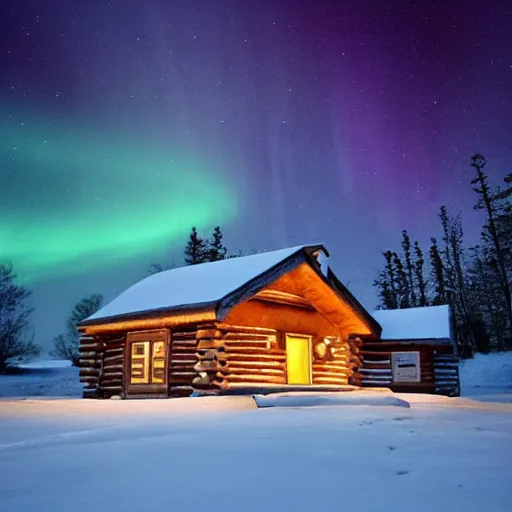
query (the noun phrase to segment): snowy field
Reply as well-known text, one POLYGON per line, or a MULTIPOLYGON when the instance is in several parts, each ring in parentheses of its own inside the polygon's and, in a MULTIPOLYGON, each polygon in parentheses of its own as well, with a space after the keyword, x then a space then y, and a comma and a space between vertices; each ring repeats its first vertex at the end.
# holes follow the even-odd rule
POLYGON ((487 354, 485 355, 479 354, 473 359, 462 362, 460 371, 461 383, 461 392, 463 396, 468 396, 483 401, 493 401, 508 402, 512 403, 512 352, 487 354))
POLYGON ((374 511, 512 511, 512 403, 505 403, 512 392, 512 355, 495 354, 467 362, 462 369, 463 392, 472 396, 452 399, 437 396, 363 392, 301 396, 296 394, 265 397, 222 397, 135 401, 56 399, 48 396, 73 396, 75 368, 56 368, 0 377, 0 395, 33 395, 29 399, 7 398, 0 400, 0 511, 28 511, 184 511, 217 510, 228 511, 374 511), (487 370, 477 369, 487 365, 508 370, 510 378, 490 386, 487 370))

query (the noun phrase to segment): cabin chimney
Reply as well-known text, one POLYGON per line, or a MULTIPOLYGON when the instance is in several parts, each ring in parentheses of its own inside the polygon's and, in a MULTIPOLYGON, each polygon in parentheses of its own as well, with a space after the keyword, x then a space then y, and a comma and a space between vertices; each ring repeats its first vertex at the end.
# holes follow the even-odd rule
POLYGON ((320 267, 321 272, 324 276, 328 277, 329 266, 328 262, 329 258, 324 251, 320 250, 316 251, 313 255, 314 255, 320 267))

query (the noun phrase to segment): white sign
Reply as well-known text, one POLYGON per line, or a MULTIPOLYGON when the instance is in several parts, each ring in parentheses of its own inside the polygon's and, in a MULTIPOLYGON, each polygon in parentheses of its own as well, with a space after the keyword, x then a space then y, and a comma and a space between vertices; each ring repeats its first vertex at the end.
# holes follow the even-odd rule
POLYGON ((420 352, 394 352, 391 354, 392 358, 392 364, 393 382, 397 383, 408 382, 421 382, 420 363, 420 352))

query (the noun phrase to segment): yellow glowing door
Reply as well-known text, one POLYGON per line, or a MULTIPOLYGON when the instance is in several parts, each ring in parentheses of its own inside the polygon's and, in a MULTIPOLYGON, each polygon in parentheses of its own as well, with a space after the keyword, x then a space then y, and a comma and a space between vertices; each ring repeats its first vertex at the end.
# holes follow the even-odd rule
POLYGON ((311 342, 310 338, 303 336, 287 335, 286 340, 287 374, 287 380, 288 384, 306 385, 311 384, 311 342))

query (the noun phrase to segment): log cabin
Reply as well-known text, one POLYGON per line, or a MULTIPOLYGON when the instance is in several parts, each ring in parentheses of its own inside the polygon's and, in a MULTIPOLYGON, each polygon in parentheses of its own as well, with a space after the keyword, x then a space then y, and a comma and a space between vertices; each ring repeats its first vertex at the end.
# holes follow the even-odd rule
MULTIPOLYGON (((450 332, 425 336, 410 331, 411 319, 391 315, 392 311, 379 311, 371 315, 338 279, 328 265, 329 253, 323 245, 308 245, 168 270, 149 276, 133 285, 104 307, 79 324, 80 340, 80 376, 86 398, 160 398, 208 394, 247 393, 293 390, 330 391, 353 390, 362 387, 388 387, 394 390, 454 394, 458 385, 458 368, 450 332), (403 382, 411 357, 421 368, 420 380, 403 382), (396 323, 403 331, 396 333, 396 323)), ((429 323, 428 308, 417 308, 423 323, 429 323)))
POLYGON ((393 310, 377 310, 371 314, 382 327, 381 337, 363 335, 361 350, 363 364, 360 370, 363 376, 361 384, 367 387, 387 387, 396 392, 416 392, 456 396, 460 396, 459 368, 456 345, 453 338, 452 321, 449 306, 440 304, 439 306, 421 307, 393 310))
POLYGON ((322 245, 310 245, 172 269, 149 276, 134 285, 80 324, 80 380, 85 384, 84 397, 110 397, 115 395, 124 398, 189 396, 193 393, 204 394, 298 389, 331 390, 349 389, 361 383, 360 345, 363 337, 380 338, 381 327, 336 277, 328 265, 328 252, 322 245))

